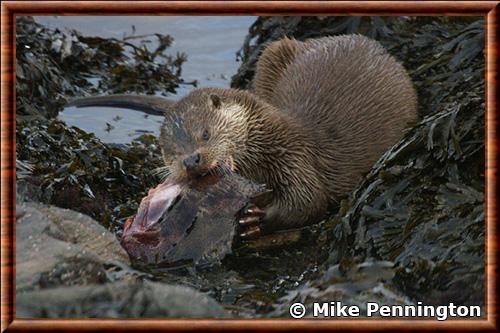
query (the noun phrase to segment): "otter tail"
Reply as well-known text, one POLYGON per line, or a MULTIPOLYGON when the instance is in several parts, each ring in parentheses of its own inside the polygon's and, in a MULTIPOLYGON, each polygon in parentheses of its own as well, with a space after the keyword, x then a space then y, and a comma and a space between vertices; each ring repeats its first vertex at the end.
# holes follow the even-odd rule
POLYGON ((162 116, 171 109, 174 102, 164 98, 155 96, 124 95, 109 95, 105 96, 87 97, 74 100, 67 104, 66 107, 92 107, 96 106, 125 108, 143 112, 149 114, 162 116))

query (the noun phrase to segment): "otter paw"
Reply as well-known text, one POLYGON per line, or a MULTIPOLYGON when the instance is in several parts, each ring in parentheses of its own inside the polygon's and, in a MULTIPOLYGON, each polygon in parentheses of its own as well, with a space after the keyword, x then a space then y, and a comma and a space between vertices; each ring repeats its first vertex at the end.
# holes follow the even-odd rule
POLYGON ((239 230, 238 231, 241 239, 253 239, 258 238, 261 234, 260 224, 265 215, 265 212, 256 206, 252 204, 243 209, 238 219, 239 230))

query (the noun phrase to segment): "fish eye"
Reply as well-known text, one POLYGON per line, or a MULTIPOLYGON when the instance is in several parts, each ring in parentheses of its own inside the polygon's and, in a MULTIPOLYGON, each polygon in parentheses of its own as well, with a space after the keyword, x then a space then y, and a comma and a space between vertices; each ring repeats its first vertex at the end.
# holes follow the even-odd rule
POLYGON ((210 137, 210 132, 209 134, 208 130, 205 129, 202 133, 202 138, 204 141, 208 141, 210 137))

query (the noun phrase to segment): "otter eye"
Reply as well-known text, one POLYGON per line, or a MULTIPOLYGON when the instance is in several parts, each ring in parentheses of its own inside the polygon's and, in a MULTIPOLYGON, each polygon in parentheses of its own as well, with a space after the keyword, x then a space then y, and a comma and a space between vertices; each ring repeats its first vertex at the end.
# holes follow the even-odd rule
POLYGON ((210 138, 210 132, 209 134, 208 130, 204 130, 202 134, 202 139, 206 141, 210 138))
POLYGON ((214 94, 211 94, 210 97, 213 107, 218 108, 221 106, 221 100, 219 96, 214 94))

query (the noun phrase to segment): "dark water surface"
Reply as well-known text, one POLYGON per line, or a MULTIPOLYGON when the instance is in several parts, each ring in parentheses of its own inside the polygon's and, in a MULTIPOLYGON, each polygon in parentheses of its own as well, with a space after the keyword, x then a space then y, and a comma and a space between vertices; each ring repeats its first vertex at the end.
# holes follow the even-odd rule
MULTIPOLYGON (((167 51, 170 55, 179 52, 185 52, 188 60, 182 65, 182 78, 187 82, 198 80, 198 87, 228 87, 231 76, 235 74, 240 64, 236 60, 236 53, 240 48, 251 24, 257 19, 252 16, 35 16, 36 21, 50 28, 76 30, 85 35, 94 36, 121 38, 125 35, 131 35, 135 26, 135 35, 141 35, 157 33, 168 34, 174 37, 174 43, 167 51)), ((67 108, 58 117, 69 125, 78 127, 86 131, 95 133, 103 142, 126 143, 144 133, 150 132, 158 135, 161 117, 150 116, 145 119, 144 114, 124 109, 108 108, 87 108, 83 109, 67 108)), ((182 85, 171 99, 177 99, 187 94, 194 87, 190 85, 182 85)))

